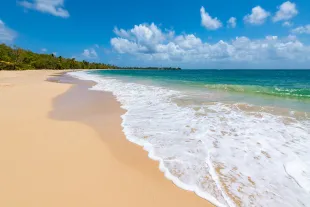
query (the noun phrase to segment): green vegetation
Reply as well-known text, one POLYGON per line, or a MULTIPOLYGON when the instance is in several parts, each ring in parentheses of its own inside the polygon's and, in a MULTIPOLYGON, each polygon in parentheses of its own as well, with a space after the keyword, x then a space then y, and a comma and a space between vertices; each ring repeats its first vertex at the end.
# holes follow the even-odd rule
POLYGON ((40 54, 34 53, 30 51, 22 49, 16 47, 12 48, 4 44, 0 44, 0 70, 18 70, 41 69, 53 69, 57 70, 66 69, 115 69, 119 67, 107 64, 97 63, 93 63, 85 61, 77 61, 73 58, 64 58, 60 56, 58 57, 52 54, 40 54))
POLYGON ((41 54, 35 53, 31 51, 22 49, 17 47, 10 47, 4 44, 0 44, 0 70, 19 70, 52 69, 58 70, 65 69, 127 69, 160 70, 180 70, 180 68, 162 67, 119 67, 112 65, 100 63, 90 62, 84 60, 82 61, 78 61, 73 58, 64 58, 60 56, 57 57, 53 54, 41 54))

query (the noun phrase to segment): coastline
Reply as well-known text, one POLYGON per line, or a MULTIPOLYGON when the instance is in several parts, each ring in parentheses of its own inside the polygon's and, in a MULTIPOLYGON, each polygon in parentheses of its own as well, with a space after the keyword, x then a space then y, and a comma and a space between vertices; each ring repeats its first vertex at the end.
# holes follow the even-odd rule
POLYGON ((157 162, 149 159, 146 152, 140 147, 126 140, 121 127, 121 116, 124 112, 112 94, 105 92, 91 91, 87 90, 94 83, 65 77, 64 84, 45 81, 49 77, 64 71, 0 71, 0 125, 4 128, 0 132, 2 136, 0 148, 1 163, 0 180, 4 185, 0 185, 0 206, 7 206, 163 206, 212 206, 209 202, 197 196, 193 193, 178 188, 159 171, 157 162))

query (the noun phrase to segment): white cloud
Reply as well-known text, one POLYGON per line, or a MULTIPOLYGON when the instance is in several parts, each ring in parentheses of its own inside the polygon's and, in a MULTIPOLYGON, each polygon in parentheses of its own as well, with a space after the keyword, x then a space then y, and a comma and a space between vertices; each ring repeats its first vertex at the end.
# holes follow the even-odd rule
POLYGON ((255 6, 257 7, 252 8, 252 13, 245 16, 244 19, 245 22, 251 24, 258 25, 263 24, 270 14, 270 13, 265 10, 261 7, 259 6, 255 6))
POLYGON ((222 25, 221 21, 216 18, 217 17, 213 18, 207 13, 209 12, 206 12, 204 7, 201 7, 200 11, 201 17, 201 22, 202 26, 203 26, 207 29, 211 30, 215 30, 220 29, 218 28, 222 27, 222 25))
POLYGON ((287 27, 292 27, 293 25, 293 23, 288 21, 286 21, 282 23, 282 26, 287 27))
POLYGON ((55 56, 57 56, 57 52, 55 52, 51 53, 55 56))
POLYGON ((202 43, 201 39, 197 38, 195 35, 191 34, 189 35, 182 35, 175 37, 174 41, 180 48, 185 49, 193 49, 200 46, 202 43))
POLYGON ((299 34, 310 34, 310 24, 307 25, 298 27, 292 30, 292 33, 299 34))
POLYGON ((94 48, 89 48, 91 49, 84 49, 83 54, 82 52, 82 56, 89 59, 96 58, 98 57, 97 53, 94 48))
POLYGON ((16 38, 17 34, 16 32, 6 26, 4 22, 0 19, 0 43, 3 42, 11 42, 16 38))
MULTIPOLYGON (((278 61, 279 59, 284 60, 290 60, 295 62, 304 61, 310 62, 310 46, 305 45, 298 40, 295 36, 289 36, 284 38, 280 38, 276 36, 268 36, 262 39, 256 39, 252 40, 246 37, 237 37, 230 41, 225 41, 221 40, 215 43, 204 42, 199 38, 192 34, 186 34, 170 36, 165 32, 156 27, 158 34, 154 36, 149 35, 150 38, 142 38, 145 41, 141 41, 141 35, 131 32, 133 30, 122 30, 125 32, 118 32, 118 31, 114 33, 118 36, 111 39, 112 48, 117 52, 121 54, 127 54, 132 55, 144 60, 153 61, 167 61, 180 63, 199 63, 222 62, 235 62, 258 63, 269 61, 278 61), (164 38, 158 38, 158 36, 162 37, 164 38)), ((144 24, 145 30, 151 30, 150 25, 144 24)))
POLYGON ((174 36, 174 33, 168 30, 168 32, 167 33, 163 33, 154 23, 150 24, 151 25, 145 24, 135 25, 133 29, 127 30, 115 28, 114 33, 119 37, 111 39, 111 44, 115 45, 115 49, 119 51, 121 53, 125 53, 133 50, 136 51, 152 51, 156 48, 153 47, 166 39, 168 39, 172 36, 174 36))
POLYGON ((236 20, 238 20, 234 17, 231 17, 227 22, 228 27, 233 28, 237 27, 236 26, 236 20))
MULTIPOLYGON (((115 34, 123 38, 132 39, 133 39, 140 43, 149 43, 149 42, 153 43, 157 43, 165 39, 166 38, 165 36, 159 28, 153 23, 149 25, 148 24, 144 24, 136 25, 132 29, 125 31, 127 30, 122 29, 118 30, 116 27, 114 30, 115 34)), ((168 34, 166 35, 167 37, 168 35, 168 34)))
POLYGON ((46 53, 47 51, 47 49, 46 48, 42 48, 41 51, 41 52, 46 53))
POLYGON ((119 37, 115 38, 112 38, 110 42, 111 42, 111 44, 116 51, 122 54, 128 53, 131 54, 135 54, 147 52, 148 50, 146 47, 139 44, 134 41, 130 41, 130 40, 119 37))
POLYGON ((291 19, 298 14, 298 11, 296 7, 296 4, 289 1, 286 2, 284 2, 281 6, 280 4, 279 10, 278 10, 273 18, 274 23, 275 22, 289 20, 291 19))
POLYGON ((296 36, 294 35, 288 35, 287 40, 294 41, 298 40, 296 36))
POLYGON ((39 11, 44 13, 48 13, 59 17, 66 18, 70 16, 69 12, 64 8, 64 0, 33 0, 29 1, 20 1, 18 2, 19 4, 20 5, 27 9, 31 9, 39 11))

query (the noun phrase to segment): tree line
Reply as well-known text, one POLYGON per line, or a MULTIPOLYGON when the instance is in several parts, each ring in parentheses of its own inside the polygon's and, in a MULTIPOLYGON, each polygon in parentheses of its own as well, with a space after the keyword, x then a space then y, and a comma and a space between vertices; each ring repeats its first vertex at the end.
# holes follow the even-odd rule
POLYGON ((113 65, 93 62, 89 62, 84 60, 82 61, 78 61, 74 58, 65 58, 61 56, 57 56, 53 54, 41 54, 35 53, 29 50, 26 50, 16 47, 17 46, 11 47, 4 44, 0 44, 0 70, 20 70, 43 69, 53 69, 57 70, 66 69, 129 69, 136 70, 134 69, 153 70, 179 70, 182 68, 164 67, 120 67, 113 65))
POLYGON ((57 70, 66 69, 115 69, 119 67, 113 65, 100 63, 90 62, 84 60, 82 61, 78 61, 74 58, 63 58, 62 56, 58 56, 58 57, 53 54, 41 54, 35 53, 31 51, 22 49, 17 47, 10 47, 4 44, 0 44, 0 70, 18 70, 41 69, 53 69, 57 70))

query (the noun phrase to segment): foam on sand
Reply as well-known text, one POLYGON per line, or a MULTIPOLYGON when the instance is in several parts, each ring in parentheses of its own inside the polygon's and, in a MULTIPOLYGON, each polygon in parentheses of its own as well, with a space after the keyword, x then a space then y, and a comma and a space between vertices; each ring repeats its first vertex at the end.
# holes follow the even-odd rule
POLYGON ((149 157, 159 161, 161 170, 165 173, 165 176, 181 188, 192 191, 218 206, 310 206, 309 179, 310 153, 308 149, 310 145, 310 120, 296 120, 298 119, 257 111, 243 111, 235 104, 214 103, 194 105, 194 104, 181 106, 176 104, 175 100, 181 100, 185 97, 190 98, 188 94, 167 88, 150 85, 127 82, 112 78, 92 74, 85 72, 75 72, 70 74, 81 79, 92 80, 98 83, 91 90, 103 90, 112 92, 127 111, 123 116, 123 130, 128 140, 144 147, 149 153, 149 157), (299 160, 298 165, 294 160, 299 160))
POLYGON ((308 164, 303 163, 301 160, 297 159, 284 164, 284 167, 286 171, 298 184, 298 185, 304 189, 309 193, 310 193, 310 169, 307 167, 310 166, 308 162, 308 164))

